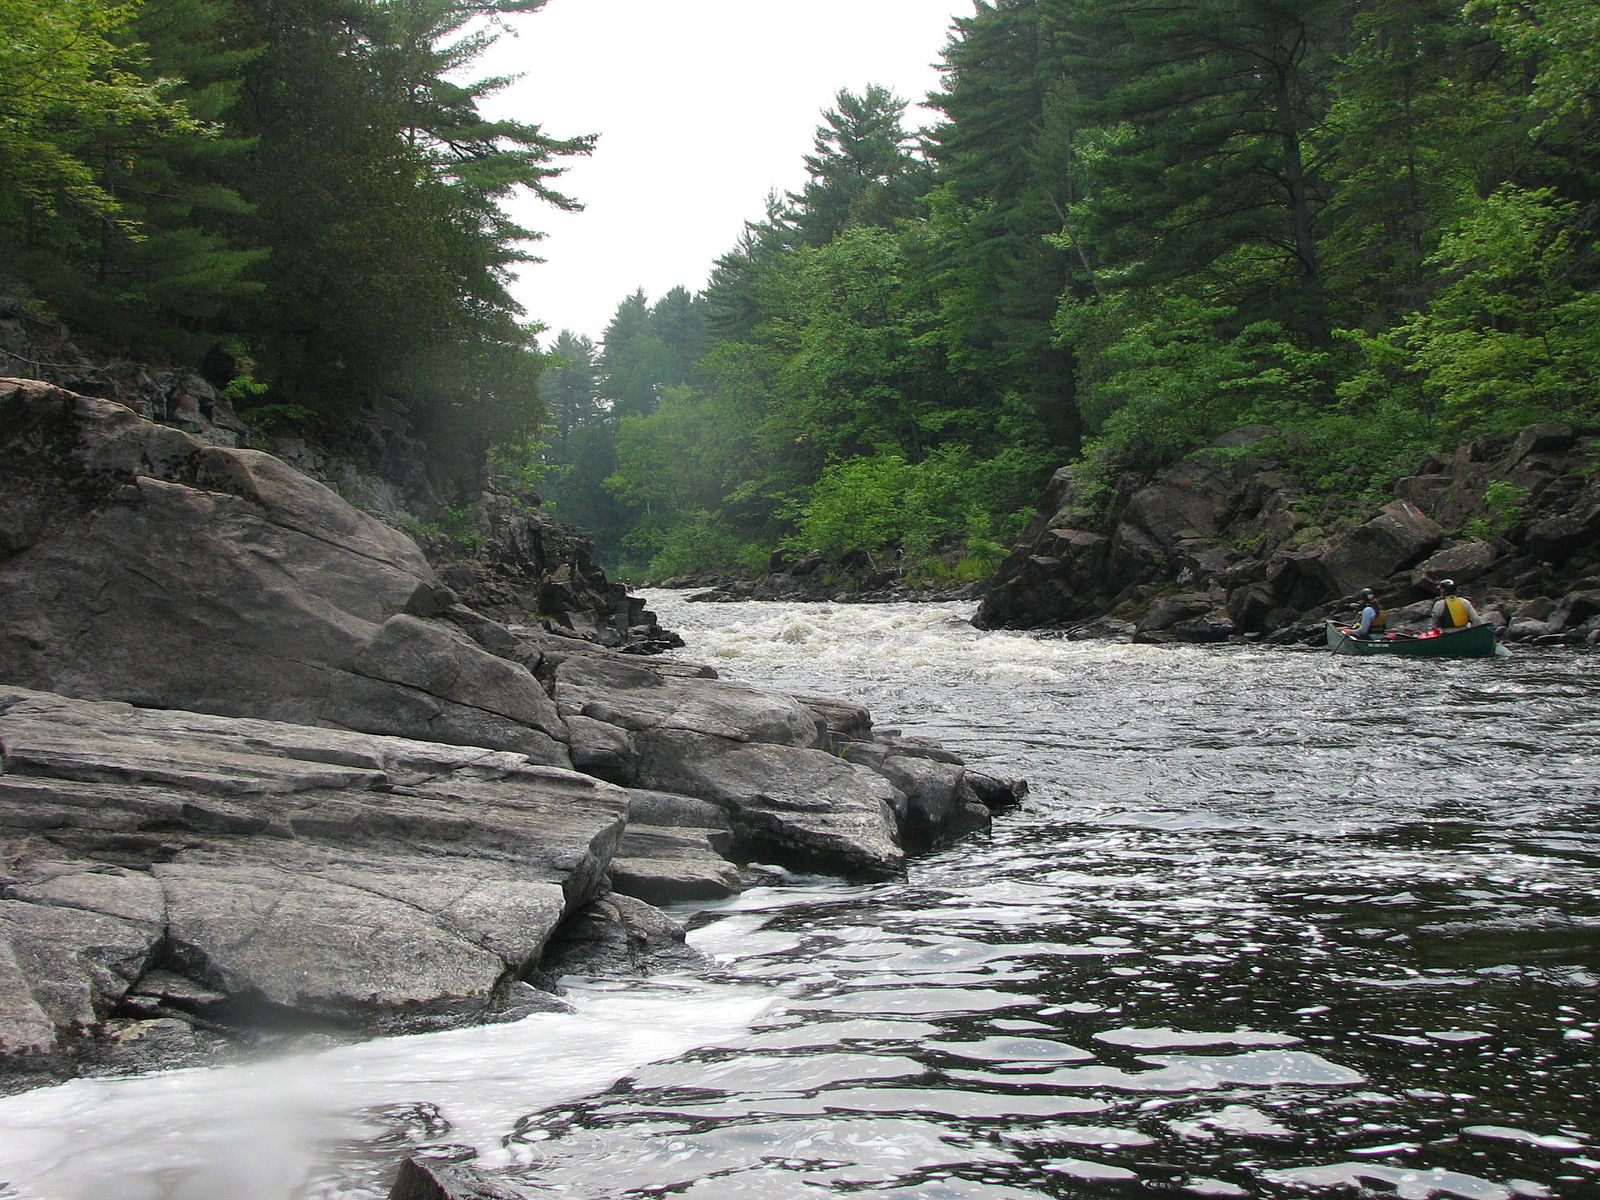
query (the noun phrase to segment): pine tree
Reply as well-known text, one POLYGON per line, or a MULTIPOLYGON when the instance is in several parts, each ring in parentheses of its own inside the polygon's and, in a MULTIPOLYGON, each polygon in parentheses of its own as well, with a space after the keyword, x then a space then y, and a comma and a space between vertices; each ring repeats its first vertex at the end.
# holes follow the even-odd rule
POLYGON ((896 220, 912 216, 926 185, 926 170, 912 152, 913 142, 902 126, 907 103, 880 85, 873 84, 860 96, 843 89, 836 95, 836 107, 823 112, 824 124, 817 127, 813 153, 804 157, 809 180, 801 192, 787 197, 793 209, 790 219, 801 244, 821 247, 852 224, 891 228, 896 220))
POLYGON ((940 293, 942 326, 951 365, 962 374, 976 402, 1015 444, 1052 444, 1063 452, 1075 451, 1079 436, 1071 353, 1057 343, 1052 325, 1059 300, 1072 284, 1075 258, 1050 237, 1061 232, 1063 182, 1051 167, 1053 127, 1048 116, 1065 81, 1067 43, 1059 24, 1038 0, 983 0, 972 17, 956 21, 957 35, 945 52, 945 87, 930 100, 946 118, 929 136, 939 186, 932 198, 932 238, 925 244, 926 266, 940 293))
POLYGON ((1185 289, 1203 288, 1209 300, 1238 308, 1240 324, 1268 316, 1282 320, 1315 348, 1327 345, 1329 326, 1319 240, 1330 188, 1314 136, 1328 109, 1327 69, 1341 43, 1348 0, 1200 0, 1153 9, 1128 3, 1087 4, 1072 0, 1063 7, 1086 37, 1068 59, 1074 74, 1088 82, 1080 110, 1085 121, 1121 132, 1114 151, 1098 158, 1099 188, 1086 210, 1086 235, 1099 259, 1118 272, 1122 285, 1137 288, 1182 281, 1185 289))

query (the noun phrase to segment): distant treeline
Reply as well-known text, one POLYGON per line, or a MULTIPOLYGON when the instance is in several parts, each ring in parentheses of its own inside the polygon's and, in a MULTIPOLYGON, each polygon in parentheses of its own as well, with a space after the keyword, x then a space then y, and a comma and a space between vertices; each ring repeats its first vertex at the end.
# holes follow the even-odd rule
POLYGON ((758 566, 774 546, 904 557, 931 578, 986 570, 1055 467, 1076 461, 1084 495, 1179 458, 1232 426, 1265 422, 1282 430, 1282 455, 1333 511, 1357 511, 1431 450, 1545 418, 1600 422, 1600 265, 1595 258, 1600 173, 1600 4, 1577 0, 1220 0, 1152 5, 1103 0, 992 0, 955 24, 931 129, 907 132, 904 101, 877 87, 841 93, 819 127, 804 189, 778 198, 719 263, 703 296, 628 297, 599 347, 565 334, 544 391, 558 406, 547 489, 564 513, 649 574, 758 566))
POLYGON ((207 364, 259 427, 313 424, 331 432, 380 396, 403 403, 446 460, 480 458, 486 445, 536 431, 542 419, 535 382, 543 360, 506 287, 535 235, 507 220, 502 203, 517 188, 569 207, 551 185, 562 157, 589 152, 591 138, 553 139, 535 125, 487 118, 481 106, 506 80, 461 81, 510 14, 537 10, 540 0, 0 0, 0 286, 115 351, 207 364))
POLYGON ((600 345, 564 332, 544 357, 505 288, 536 236, 506 219, 504 201, 520 188, 567 207, 553 185, 562 160, 592 145, 482 112, 504 80, 465 81, 508 15, 535 12, 537 0, 0 0, 0 285, 101 339, 210 365, 257 424, 338 423, 383 397, 401 401, 444 461, 471 462, 496 445, 496 468, 524 484, 538 475, 560 514, 594 534, 611 561, 652 573, 757 567, 777 546, 875 559, 896 553, 930 576, 986 571, 1055 467, 1076 462, 1083 496, 1110 490, 1244 422, 1276 425, 1284 458, 1326 505, 1356 510, 1428 451, 1543 418, 1600 424, 1600 6, 1586 0, 1223 0, 1148 5, 1114 0, 984 0, 953 26, 931 128, 906 129, 907 102, 878 86, 841 92, 819 126, 804 188, 778 197, 717 264, 704 294, 626 297, 600 345))

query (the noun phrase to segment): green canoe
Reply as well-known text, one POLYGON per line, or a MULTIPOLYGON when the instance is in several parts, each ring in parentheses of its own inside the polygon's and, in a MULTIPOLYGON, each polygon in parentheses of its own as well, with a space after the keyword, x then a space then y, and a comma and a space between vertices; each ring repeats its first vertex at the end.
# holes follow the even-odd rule
POLYGON ((1335 654, 1454 658, 1505 656, 1509 654, 1497 641, 1495 628, 1490 625, 1480 625, 1449 633, 1427 634, 1416 636, 1390 634, 1383 638, 1370 640, 1353 637, 1348 629, 1329 621, 1327 625, 1327 640, 1330 648, 1335 654))

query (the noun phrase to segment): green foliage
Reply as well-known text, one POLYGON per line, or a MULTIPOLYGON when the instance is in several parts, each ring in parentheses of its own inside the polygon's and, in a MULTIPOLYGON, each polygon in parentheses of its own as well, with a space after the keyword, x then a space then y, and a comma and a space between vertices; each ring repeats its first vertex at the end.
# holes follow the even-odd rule
POLYGON ((747 541, 714 514, 703 510, 695 510, 669 521, 646 518, 627 538, 627 546, 648 556, 647 574, 654 579, 665 579, 686 573, 704 571, 727 574, 752 574, 760 570, 769 557, 769 549, 747 541))
POLYGON ((1595 291, 1590 215, 1548 189, 1526 191, 1507 184, 1476 204, 1449 228, 1430 263, 1443 269, 1446 282, 1428 309, 1411 317, 1395 338, 1404 344, 1423 390, 1437 405, 1446 433, 1457 437, 1481 430, 1510 430, 1543 418, 1591 421, 1600 416, 1595 380, 1600 377, 1600 292, 1595 291))
POLYGON ((258 401, 270 391, 269 387, 248 373, 244 373, 236 376, 218 392, 219 396, 242 411, 258 401))
POLYGON ((999 525, 1018 530, 1021 514, 999 522, 989 509, 1001 478, 994 463, 978 460, 964 447, 948 447, 913 465, 897 454, 848 459, 828 466, 801 506, 798 528, 785 544, 801 552, 820 550, 835 557, 861 552, 874 562, 895 551, 921 572, 936 571, 936 555, 952 548, 963 549, 968 571, 988 572, 1007 551, 993 538, 999 525))
POLYGON ((514 497, 521 498, 536 495, 543 483, 549 468, 547 456, 550 446, 533 435, 528 435, 516 440, 499 443, 490 447, 487 460, 491 477, 514 497))
POLYGON ((482 548, 484 537, 474 510, 466 506, 444 508, 441 512, 437 524, 445 540, 457 551, 470 554, 482 548))
POLYGON ((129 39, 138 6, 87 0, 0 0, 0 195, 9 221, 28 215, 49 216, 74 207, 115 222, 119 207, 94 165, 97 132, 143 126, 171 130, 200 128, 182 104, 169 98, 167 82, 149 79, 145 58, 129 39))
MULTIPOLYGON (((249 428, 254 439, 299 433, 308 428, 318 417, 315 411, 302 405, 266 403, 240 409, 239 415, 249 428)), ((264 386, 249 379, 228 399, 233 400, 257 398, 266 392, 264 386)))
POLYGON ((823 112, 824 124, 817 127, 813 153, 804 159, 809 181, 801 192, 788 198, 793 207, 789 219, 801 244, 822 247, 851 227, 891 228, 898 219, 912 216, 923 190, 924 165, 915 157, 902 123, 907 103, 880 85, 870 85, 861 96, 842 89, 836 96, 836 108, 823 112))
POLYGON ((793 546, 800 550, 821 549, 838 556, 855 550, 874 556, 895 543, 907 532, 910 521, 909 506, 912 474, 904 459, 895 454, 881 457, 851 459, 828 468, 813 489, 803 511, 793 546))
POLYGON ((115 348, 200 364, 213 349, 250 357, 269 421, 312 412, 326 424, 344 421, 381 399, 400 401, 435 444, 441 471, 464 477, 478 469, 487 446, 532 432, 542 418, 533 381, 542 361, 506 287, 535 235, 507 218, 503 203, 519 191, 566 209, 576 205, 551 187, 562 159, 589 152, 592 138, 556 139, 531 124, 485 116, 485 105, 508 79, 470 79, 471 68, 500 32, 499 15, 537 10, 544 0, 286 0, 265 6, 236 0, 50 0, 0 0, 0 259, 63 320, 115 348))
POLYGON ((1520 521, 1525 513, 1531 494, 1530 490, 1510 480, 1492 480, 1485 489, 1484 504, 1488 511, 1487 516, 1474 519, 1468 523, 1466 532, 1476 537, 1491 538, 1504 534, 1520 521))
MULTIPOLYGON (((1550 418, 1600 425, 1600 110, 1597 7, 1582 0, 1306 0, 1189 0, 1155 7, 1126 0, 1004 0, 956 19, 931 129, 907 131, 905 102, 879 86, 839 94, 821 117, 801 190, 778 196, 718 262, 704 296, 624 297, 600 345, 564 332, 546 354, 506 289, 536 236, 506 214, 515 194, 575 208, 554 186, 564 162, 593 144, 487 114, 505 79, 472 77, 507 14, 536 12, 545 0, 95 0, 0 0, 0 256, 25 293, 112 340, 197 361, 211 349, 251 364, 227 391, 261 430, 340 426, 378 401, 404 409, 433 446, 433 471, 475 483, 485 461, 519 492, 540 488, 615 561, 627 551, 665 569, 757 567, 761 548, 779 544, 901 558, 933 579, 989 570, 1052 469, 1079 456, 1080 488, 1105 496, 1246 422, 1276 426, 1272 447, 1326 513, 1370 503, 1421 454, 1477 434, 1550 418)), ((1503 496, 1486 529, 1514 511, 1503 496)))

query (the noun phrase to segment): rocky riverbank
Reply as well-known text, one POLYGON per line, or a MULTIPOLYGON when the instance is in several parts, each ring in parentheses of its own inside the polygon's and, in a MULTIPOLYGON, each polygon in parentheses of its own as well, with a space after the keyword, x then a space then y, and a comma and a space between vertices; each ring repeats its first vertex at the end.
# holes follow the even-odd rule
POLYGON ((1376 587, 1391 611, 1391 627, 1421 626, 1428 618, 1437 580, 1453 578, 1507 639, 1587 646, 1600 641, 1600 461, 1595 438, 1563 425, 1538 425, 1512 438, 1483 438, 1447 457, 1431 457, 1395 486, 1393 500, 1361 521, 1320 516, 1270 453, 1277 431, 1264 427, 1243 428, 1152 478, 1124 478, 1110 503, 1087 504, 1072 469, 1057 472, 1026 534, 997 574, 974 619, 980 627, 1063 629, 1073 635, 1208 642, 1244 637, 1276 642, 1317 641, 1325 619, 1353 617, 1360 588, 1376 587))
POLYGON ((67 328, 32 318, 20 302, 0 296, 0 376, 37 380, 86 397, 115 401, 145 418, 218 448, 263 448, 298 472, 336 491, 353 506, 412 537, 441 579, 467 607, 496 619, 540 625, 547 630, 633 653, 655 653, 682 645, 671 632, 660 628, 638 599, 595 566, 593 542, 540 509, 537 497, 511 490, 509 482, 479 473, 470 480, 439 478, 427 446, 415 440, 405 411, 380 402, 364 410, 341 431, 338 452, 298 436, 249 426, 203 375, 190 368, 123 359, 89 352, 67 328))
MULTIPOLYGON (((1022 785, 974 773, 940 747, 878 735, 860 705, 733 684, 694 663, 639 655, 625 637, 538 619, 546 585, 519 583, 514 544, 498 566, 462 574, 459 592, 414 543, 271 454, 208 443, 121 406, 35 381, 0 380, 0 868, 0 1071, 13 1087, 80 1071, 172 1065, 284 1036, 353 1036, 502 1019, 554 1001, 534 986, 581 950, 636 969, 682 939, 653 903, 732 895, 760 864, 876 880, 901 871, 906 854, 986 827, 994 810, 1016 802, 1022 785)), ((637 635, 655 620, 630 603, 623 624, 637 635)))

